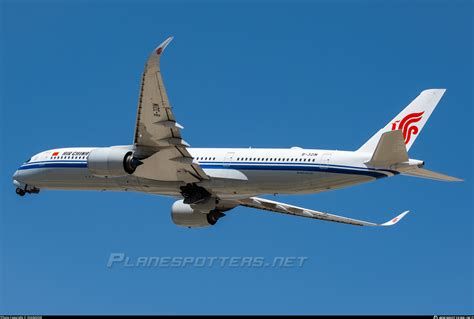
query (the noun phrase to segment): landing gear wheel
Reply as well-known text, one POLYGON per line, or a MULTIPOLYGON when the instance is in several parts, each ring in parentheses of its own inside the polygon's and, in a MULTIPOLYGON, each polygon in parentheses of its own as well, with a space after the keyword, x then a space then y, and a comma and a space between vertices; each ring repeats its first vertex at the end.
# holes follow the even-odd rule
POLYGON ((184 198, 188 198, 192 195, 191 194, 184 192, 183 191, 182 195, 184 198))
POLYGON ((210 225, 215 225, 220 218, 226 215, 221 212, 216 210, 213 210, 209 212, 206 217, 207 217, 207 220, 210 225))
POLYGON ((24 196, 26 194, 25 190, 24 190, 20 188, 16 188, 16 194, 18 194, 20 196, 24 196))

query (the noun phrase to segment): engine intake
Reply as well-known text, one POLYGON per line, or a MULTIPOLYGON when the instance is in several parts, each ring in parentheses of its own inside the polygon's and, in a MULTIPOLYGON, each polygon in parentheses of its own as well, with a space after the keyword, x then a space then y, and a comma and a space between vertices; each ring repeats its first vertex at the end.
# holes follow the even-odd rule
POLYGON ((89 171, 95 176, 104 177, 118 177, 133 174, 138 166, 142 164, 141 161, 133 157, 133 152, 128 149, 116 148, 110 147, 108 148, 101 148, 93 149, 89 154, 87 162, 89 171))

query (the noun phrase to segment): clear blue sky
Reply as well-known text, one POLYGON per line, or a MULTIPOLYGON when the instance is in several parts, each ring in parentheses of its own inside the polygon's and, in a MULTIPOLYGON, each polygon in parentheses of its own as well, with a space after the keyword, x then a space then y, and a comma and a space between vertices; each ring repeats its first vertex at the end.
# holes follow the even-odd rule
POLYGON ((114 313, 118 314, 257 313, 339 314, 358 313, 474 313, 473 262, 472 112, 473 100, 473 3, 469 1, 433 1, 261 2, 255 3, 100 1, 1 1, 1 144, 0 313, 114 313), (425 160, 428 168, 466 179, 464 183, 444 183, 401 176, 338 191, 306 196, 281 196, 277 199, 301 206, 381 222, 408 208, 412 211, 398 226, 387 229, 360 228, 239 208, 233 210, 213 228, 188 230, 176 227, 170 220, 171 198, 134 193, 45 191, 37 196, 16 197, 11 180, 12 173, 28 156, 46 149, 68 146, 103 146, 132 143, 140 76, 148 52, 169 35, 176 36, 162 60, 162 70, 170 99, 179 122, 185 126, 184 137, 194 147, 292 147, 354 150, 426 88, 448 88, 446 93, 410 152, 411 157, 425 160), (112 252, 123 252, 133 256, 308 256, 305 266, 297 269, 167 268, 144 269, 106 268, 107 259, 112 252))

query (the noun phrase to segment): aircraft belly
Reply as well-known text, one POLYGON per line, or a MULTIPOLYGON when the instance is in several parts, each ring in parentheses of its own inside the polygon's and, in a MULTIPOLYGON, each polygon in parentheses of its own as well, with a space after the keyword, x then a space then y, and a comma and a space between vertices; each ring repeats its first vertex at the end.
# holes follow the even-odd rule
POLYGON ((226 179, 214 178, 207 182, 201 185, 210 188, 212 192, 218 195, 232 195, 247 194, 251 195, 266 194, 304 194, 321 192, 366 182, 376 179, 369 176, 326 172, 288 171, 250 170, 246 171, 242 170, 241 172, 247 179, 226 179))
MULTIPOLYGON (((285 194, 292 193, 296 193, 310 191, 313 187, 311 179, 306 178, 308 175, 295 171, 247 170, 241 170, 239 173, 247 178, 231 179, 224 179, 214 178, 210 181, 202 184, 205 188, 206 184, 216 193, 221 194, 261 194, 270 193, 268 194, 281 193, 285 194)), ((241 175, 233 174, 239 176, 241 175)))
POLYGON ((375 178, 370 176, 349 174, 345 173, 344 174, 338 173, 331 173, 327 172, 322 180, 319 181, 315 180, 313 185, 320 191, 326 191, 334 189, 338 189, 346 187, 357 184, 359 184, 375 180, 375 178))

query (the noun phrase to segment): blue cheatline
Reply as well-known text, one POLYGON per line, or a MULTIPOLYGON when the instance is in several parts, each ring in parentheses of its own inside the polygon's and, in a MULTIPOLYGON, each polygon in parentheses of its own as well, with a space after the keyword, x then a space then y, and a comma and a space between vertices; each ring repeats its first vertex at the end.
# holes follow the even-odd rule
MULTIPOLYGON (((399 172, 391 170, 379 170, 368 168, 338 165, 323 165, 315 163, 294 164, 288 163, 272 163, 266 162, 258 163, 246 162, 238 163, 210 162, 206 162, 199 165, 204 169, 236 169, 245 171, 246 170, 256 170, 269 171, 273 170, 290 171, 317 171, 341 174, 362 175, 378 178, 382 178, 388 176, 385 172, 391 173, 396 175, 399 172)), ((24 170, 42 168, 87 168, 87 161, 69 160, 50 160, 48 161, 40 161, 32 163, 24 163, 18 170, 24 170)))

